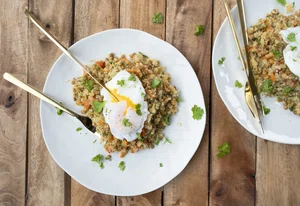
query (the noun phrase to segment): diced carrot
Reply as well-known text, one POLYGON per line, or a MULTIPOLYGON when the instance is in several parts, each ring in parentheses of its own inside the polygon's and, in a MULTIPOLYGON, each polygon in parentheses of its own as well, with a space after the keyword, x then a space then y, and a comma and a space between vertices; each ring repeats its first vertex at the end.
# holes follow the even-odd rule
POLYGON ((269 31, 273 28, 269 26, 268 26, 266 29, 266 31, 269 31))
POLYGON ((96 65, 100 67, 100 68, 104 68, 105 66, 105 62, 103 61, 96 61, 96 63, 95 61, 96 65))
POLYGON ((270 76, 273 83, 276 81, 276 77, 273 72, 270 76))
POLYGON ((84 109, 87 110, 89 109, 90 105, 89 99, 88 101, 87 99, 84 103, 84 109))
POLYGON ((269 63, 274 64, 274 60, 275 59, 271 58, 267 61, 269 61, 269 63))

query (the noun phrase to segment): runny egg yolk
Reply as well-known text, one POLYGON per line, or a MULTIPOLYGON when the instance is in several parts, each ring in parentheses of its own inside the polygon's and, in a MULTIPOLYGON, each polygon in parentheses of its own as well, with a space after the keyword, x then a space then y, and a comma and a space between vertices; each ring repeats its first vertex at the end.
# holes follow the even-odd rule
MULTIPOLYGON (((128 108, 131 107, 135 112, 136 106, 129 97, 121 95, 117 93, 117 89, 116 88, 110 91, 117 97, 120 102, 123 101, 127 102, 126 103, 126 109, 124 111, 124 115, 126 115, 128 108)), ((111 101, 113 103, 117 103, 118 101, 114 98, 112 96, 111 101)))

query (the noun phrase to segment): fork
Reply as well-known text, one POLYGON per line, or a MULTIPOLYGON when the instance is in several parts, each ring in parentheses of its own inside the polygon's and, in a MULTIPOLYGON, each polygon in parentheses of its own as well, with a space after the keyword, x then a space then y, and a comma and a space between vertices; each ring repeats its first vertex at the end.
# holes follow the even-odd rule
POLYGON ((67 108, 53 99, 46 95, 29 85, 23 82, 12 75, 8 73, 4 73, 3 78, 15 85, 37 97, 46 102, 52 105, 57 108, 62 110, 68 114, 76 118, 89 130, 93 133, 95 133, 96 129, 93 125, 91 119, 85 116, 80 115, 67 108))

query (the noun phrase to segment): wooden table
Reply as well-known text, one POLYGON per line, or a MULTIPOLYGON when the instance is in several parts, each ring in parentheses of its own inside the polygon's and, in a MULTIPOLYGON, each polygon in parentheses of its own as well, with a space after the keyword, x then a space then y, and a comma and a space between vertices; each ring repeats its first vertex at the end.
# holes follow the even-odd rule
MULTIPOLYGON (((64 45, 68 46, 84 37, 103 30, 121 27, 139 29, 150 33, 170 43, 183 53, 192 65, 201 83, 205 98, 208 118, 205 134, 198 150, 185 170, 173 180, 162 188, 144 195, 132 197, 116 197, 96 193, 85 188, 69 177, 52 159, 46 148, 42 137, 39 116, 39 100, 0 78, 0 205, 119 205, 186 205, 190 206, 209 205, 300 205, 300 147, 275 143, 257 138, 245 130, 230 114, 219 97, 211 72, 211 54, 213 41, 225 16, 222 0, 85 0, 0 0, 0 27, 0 74, 8 71, 37 88, 41 90, 51 66, 61 53, 25 16, 23 12, 26 7, 36 14, 64 45), (220 159, 216 159, 217 147, 226 141, 232 145, 232 154, 220 159), (162 12, 165 17, 165 24, 153 24, 150 17, 157 12, 162 12), (195 28, 192 22, 205 25, 205 35, 197 37, 193 35, 195 28)), ((233 7, 234 1, 230 0, 233 7)))

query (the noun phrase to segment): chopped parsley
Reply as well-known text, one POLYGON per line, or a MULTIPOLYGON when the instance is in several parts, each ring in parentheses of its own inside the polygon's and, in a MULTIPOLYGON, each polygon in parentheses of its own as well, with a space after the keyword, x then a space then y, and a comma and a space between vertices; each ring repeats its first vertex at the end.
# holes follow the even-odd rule
POLYGON ((121 161, 118 166, 121 171, 124 171, 125 169, 125 162, 123 161, 121 161))
POLYGON ((286 0, 276 0, 277 2, 283 6, 286 6, 287 3, 286 0))
POLYGON ((266 115, 270 113, 271 109, 267 108, 268 107, 263 106, 264 115, 265 113, 266 115))
POLYGON ((156 87, 161 85, 161 81, 159 79, 155 78, 151 81, 151 86, 152 88, 156 88, 156 87))
POLYGON ((56 108, 57 112, 57 115, 62 115, 63 112, 64 111, 58 108, 56 108))
POLYGON ((224 63, 225 59, 225 57, 222 57, 218 62, 219 65, 222 65, 224 63))
POLYGON ((143 92, 140 94, 143 96, 145 96, 145 93, 143 92))
POLYGON ((223 157, 224 156, 230 153, 231 151, 231 146, 226 142, 224 143, 218 147, 218 152, 216 156, 217 156, 217 158, 223 157))
POLYGON ((294 46, 289 47, 291 48, 291 51, 293 51, 297 49, 297 48, 298 47, 294 46))
POLYGON ((136 113, 140 116, 142 116, 141 108, 141 104, 137 104, 135 105, 136 113))
POLYGON ((204 110, 200 107, 199 107, 196 105, 194 105, 191 110, 193 114, 193 119, 198 120, 200 120, 202 117, 204 113, 204 110))
POLYGON ((94 81, 89 79, 89 81, 88 79, 85 83, 81 84, 87 89, 90 91, 93 89, 94 81))
POLYGON ((296 34, 293 32, 292 32, 287 36, 287 40, 291 42, 296 42, 296 34))
POLYGON ((155 142, 155 144, 157 147, 162 139, 158 137, 155 142))
POLYGON ((267 79, 263 81, 263 84, 261 89, 263 92, 267 92, 268 93, 272 92, 274 87, 273 86, 272 80, 268 79, 267 79))
POLYGON ((204 25, 196 25, 196 30, 194 34, 195 36, 199 36, 203 34, 205 30, 205 29, 204 25))
POLYGON ((126 127, 128 127, 132 126, 132 125, 127 118, 125 118, 122 120, 122 124, 126 127))
POLYGON ((165 136, 165 140, 163 144, 167 143, 171 144, 172 142, 166 137, 165 136))
POLYGON ((81 129, 83 128, 80 127, 76 128, 76 132, 83 130, 81 129))
POLYGON ((163 120, 163 124, 166 126, 170 125, 170 114, 168 114, 168 116, 167 114, 163 120))
POLYGON ((180 102, 178 103, 183 102, 183 100, 180 96, 177 98, 177 102, 180 102))
POLYGON ((103 155, 99 154, 97 155, 94 157, 93 157, 91 161, 98 163, 101 169, 105 168, 104 167, 103 160, 103 155))
POLYGON ((279 58, 283 56, 282 55, 278 50, 272 50, 272 52, 275 58, 279 58))
POLYGON ((136 81, 136 76, 133 74, 131 74, 128 79, 130 81, 136 81))
POLYGON ((152 22, 156 24, 162 24, 164 19, 164 17, 162 13, 160 12, 155 13, 152 17, 152 22))
POLYGON ((240 56, 238 56, 237 59, 240 60, 241 60, 240 56))
POLYGON ((117 83, 117 84, 121 86, 121 87, 125 85, 125 80, 123 79, 122 80, 118 80, 117 83))
POLYGON ((235 82, 235 87, 240 88, 244 87, 243 86, 237 79, 235 82))
POLYGON ((103 109, 104 106, 106 102, 104 100, 103 102, 97 101, 93 101, 93 105, 94 109, 97 113, 100 113, 103 109))
POLYGON ((163 164, 161 163, 158 165, 161 167, 163 167, 163 164))
POLYGON ((290 93, 293 89, 294 88, 288 87, 284 87, 283 90, 286 95, 290 93))
POLYGON ((137 132, 136 134, 138 139, 138 140, 143 141, 145 140, 141 137, 141 134, 137 132))

